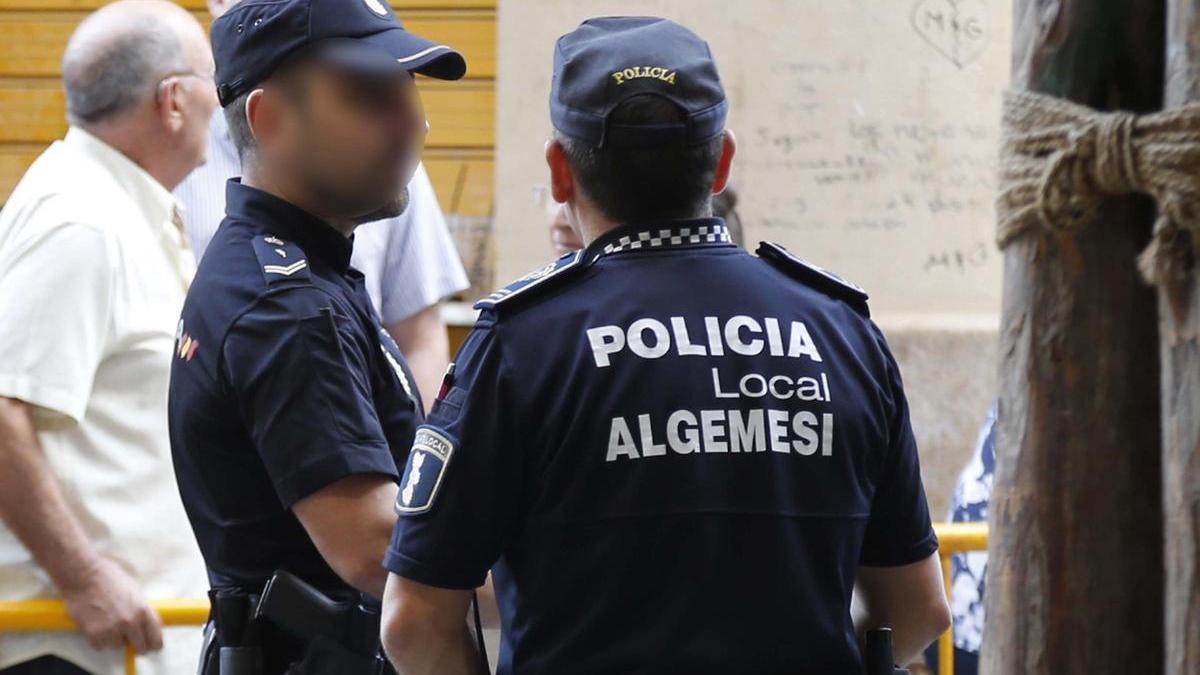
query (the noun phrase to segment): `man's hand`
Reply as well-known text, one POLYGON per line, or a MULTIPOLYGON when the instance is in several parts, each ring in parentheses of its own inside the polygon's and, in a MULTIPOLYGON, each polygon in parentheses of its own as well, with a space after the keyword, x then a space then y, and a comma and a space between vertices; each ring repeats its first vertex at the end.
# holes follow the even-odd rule
POLYGON ((78 582, 72 582, 70 586, 60 588, 69 613, 94 649, 117 649, 127 643, 140 653, 159 650, 162 646, 162 627, 160 619, 150 606, 136 581, 115 562, 103 557, 97 557, 93 566, 80 572, 78 582))
POLYGON ((37 437, 30 405, 15 399, 0 397, 0 467, 0 518, 30 552, 35 561, 44 569, 65 599, 69 613, 95 648, 120 648, 126 640, 139 652, 161 649, 162 644, 161 626, 158 618, 150 609, 135 580, 113 561, 99 554, 66 504, 57 480, 47 464, 37 437))

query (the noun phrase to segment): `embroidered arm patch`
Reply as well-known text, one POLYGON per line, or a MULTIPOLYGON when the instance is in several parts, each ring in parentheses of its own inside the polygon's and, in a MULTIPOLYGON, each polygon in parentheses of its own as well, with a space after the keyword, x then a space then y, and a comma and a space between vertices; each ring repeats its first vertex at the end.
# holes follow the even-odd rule
POLYGON ((432 508, 455 447, 447 437, 435 430, 427 427, 419 427, 400 484, 400 488, 395 505, 396 514, 405 515, 424 513, 432 508))

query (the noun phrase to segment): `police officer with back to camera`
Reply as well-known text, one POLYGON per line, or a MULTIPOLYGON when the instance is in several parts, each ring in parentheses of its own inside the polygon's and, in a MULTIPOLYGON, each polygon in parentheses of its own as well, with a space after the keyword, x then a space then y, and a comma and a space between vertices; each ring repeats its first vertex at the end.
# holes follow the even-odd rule
POLYGON ((170 435, 181 494, 209 572, 214 610, 201 670, 206 673, 366 673, 378 671, 378 602, 386 576, 381 564, 395 517, 396 482, 424 410, 402 356, 375 316, 360 274, 349 266, 355 224, 401 213, 408 198, 403 189, 416 166, 428 127, 412 74, 458 80, 467 67, 460 53, 405 31, 383 0, 246 0, 217 20, 212 27, 218 94, 242 161, 243 177, 227 183, 227 215, 203 258, 182 312, 169 392, 170 435))
POLYGON ((686 27, 658 18, 626 17, 588 20, 556 43, 550 110, 556 134, 546 148, 553 191, 587 246, 501 289, 476 306, 482 311, 409 455, 396 505, 400 515, 385 562, 390 571, 383 607, 384 647, 401 673, 471 673, 475 662, 462 624, 470 593, 492 571, 502 619, 501 673, 862 673, 859 634, 880 624, 893 626, 898 659, 914 658, 950 621, 900 373, 879 329, 869 320, 866 293, 768 242, 753 255, 731 244, 723 221, 710 217, 710 198, 727 183, 736 142, 724 125, 728 106, 709 47, 686 27), (851 618, 851 593, 857 587, 865 612, 851 618))

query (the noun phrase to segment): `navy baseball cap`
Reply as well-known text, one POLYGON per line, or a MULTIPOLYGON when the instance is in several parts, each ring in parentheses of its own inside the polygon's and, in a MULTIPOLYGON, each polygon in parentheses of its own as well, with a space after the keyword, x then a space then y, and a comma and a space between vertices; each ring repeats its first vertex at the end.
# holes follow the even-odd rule
POLYGON ((405 72, 415 72, 439 79, 456 80, 465 75, 466 61, 459 52, 405 30, 385 0, 244 0, 213 22, 211 33, 216 71, 217 92, 222 107, 267 79, 286 60, 301 51, 313 50, 320 58, 357 72, 383 76, 405 72))
POLYGON ((672 21, 655 17, 605 17, 589 19, 557 41, 550 101, 551 120, 557 131, 600 148, 604 145, 637 146, 672 144, 693 145, 709 141, 723 132, 729 106, 708 44, 688 29, 672 21), (643 94, 664 97, 681 108, 684 120, 678 124, 632 125, 609 124, 609 114, 624 101, 643 94))

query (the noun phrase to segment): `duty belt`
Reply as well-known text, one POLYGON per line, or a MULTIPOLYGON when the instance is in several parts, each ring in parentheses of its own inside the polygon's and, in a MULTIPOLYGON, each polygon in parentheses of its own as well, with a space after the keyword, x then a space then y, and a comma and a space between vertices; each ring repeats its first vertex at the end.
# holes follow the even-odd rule
POLYGON ((290 573, 277 571, 258 596, 238 590, 215 589, 211 591, 212 617, 206 632, 200 667, 200 675, 394 675, 394 671, 380 653, 379 644, 380 617, 378 608, 363 602, 335 601, 290 573))

